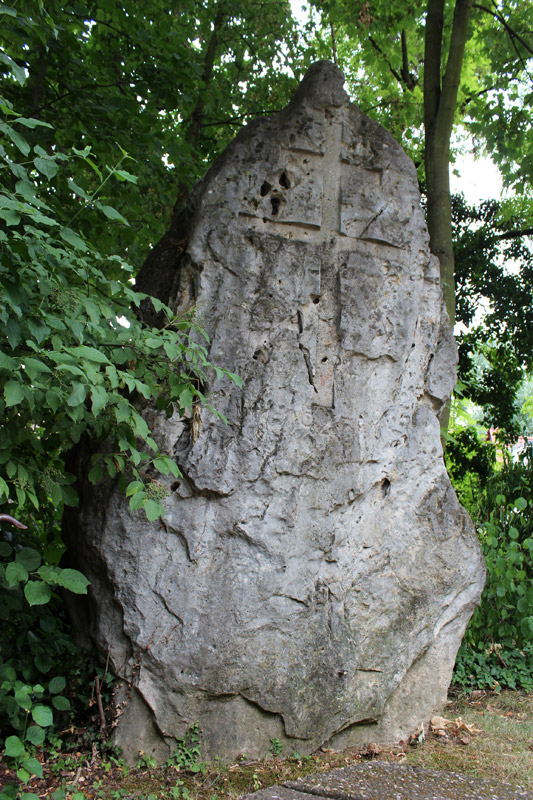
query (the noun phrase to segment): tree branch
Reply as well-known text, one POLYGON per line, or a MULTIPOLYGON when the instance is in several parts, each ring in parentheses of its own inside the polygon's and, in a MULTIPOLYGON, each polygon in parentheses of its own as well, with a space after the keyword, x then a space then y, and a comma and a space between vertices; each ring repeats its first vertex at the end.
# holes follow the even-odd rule
POLYGON ((369 40, 371 44, 374 48, 382 57, 384 59, 392 74, 402 86, 404 82, 401 75, 393 68, 384 52, 373 38, 373 37, 369 35, 369 40))
POLYGON ((423 87, 424 97, 424 122, 427 136, 429 132, 433 130, 438 112, 441 92, 441 80, 440 76, 442 45, 443 17, 444 13, 444 0, 437 0, 433 2, 429 2, 426 20, 424 66, 424 83, 423 87))
POLYGON ((467 36, 469 18, 472 0, 456 0, 449 52, 442 84, 442 95, 438 113, 439 117, 438 126, 442 126, 449 142, 457 103, 457 98, 467 36))
MULTIPOLYGON (((202 78, 206 89, 211 81, 213 69, 215 61, 217 47, 219 43, 219 28, 222 22, 223 16, 223 10, 219 6, 214 20, 213 29, 206 51, 204 61, 204 68, 202 78)), ((186 141, 192 146, 193 150, 197 147, 199 135, 203 120, 205 101, 203 94, 203 90, 201 90, 196 104, 191 114, 190 121, 185 136, 186 141)))
POLYGON ((410 73, 409 66, 407 46, 407 38, 405 29, 402 29, 401 35, 402 57, 402 63, 401 76, 408 90, 412 92, 418 82, 416 78, 410 73))
POLYGON ((337 48, 336 45, 335 30, 333 22, 330 22, 330 26, 332 42, 332 48, 333 60, 335 65, 338 66, 337 48))
POLYGON ((524 236, 529 236, 533 235, 533 228, 523 229, 514 231, 506 232, 507 233, 497 235, 495 238, 499 240, 507 240, 517 238, 524 236))
POLYGON ((497 19, 504 27, 508 33, 510 37, 519 41, 529 54, 533 56, 533 49, 507 22, 499 10, 493 11, 489 8, 477 3, 475 3, 472 7, 481 10, 497 19))
POLYGON ((200 128, 214 127, 224 125, 234 125, 241 121, 250 117, 255 118, 265 115, 270 115, 278 112, 282 109, 267 109, 269 110, 251 111, 247 112, 244 114, 221 120, 202 123, 200 128))

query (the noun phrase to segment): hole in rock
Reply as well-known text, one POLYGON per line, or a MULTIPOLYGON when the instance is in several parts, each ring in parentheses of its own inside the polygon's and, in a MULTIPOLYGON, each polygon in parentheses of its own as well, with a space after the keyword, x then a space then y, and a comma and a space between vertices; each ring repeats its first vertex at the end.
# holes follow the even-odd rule
POLYGON ((272 186, 268 181, 264 181, 260 189, 260 193, 262 197, 266 196, 270 190, 271 190, 272 186))
POLYGON ((276 215, 279 213, 279 209, 281 204, 281 202, 279 198, 273 198, 271 199, 272 211, 272 215, 276 215))
POLYGON ((312 302, 315 304, 319 304, 320 300, 321 299, 317 296, 312 296, 312 302))
POLYGON ((328 360, 327 356, 326 356, 322 358, 321 361, 323 363, 327 362, 328 360))
POLYGON ((390 480, 386 478, 384 478, 381 484, 381 486, 382 496, 385 497, 389 494, 391 485, 390 480))
POLYGON ((287 174, 285 170, 284 170, 281 175, 279 179, 279 183, 281 187, 285 189, 289 189, 290 187, 290 181, 287 174))
POLYGON ((254 359, 252 360, 257 360, 259 356, 260 352, 260 349, 259 349, 255 351, 252 357, 254 359))
POLYGON ((179 481, 178 481, 171 483, 171 491, 176 491, 180 486, 181 485, 179 481))

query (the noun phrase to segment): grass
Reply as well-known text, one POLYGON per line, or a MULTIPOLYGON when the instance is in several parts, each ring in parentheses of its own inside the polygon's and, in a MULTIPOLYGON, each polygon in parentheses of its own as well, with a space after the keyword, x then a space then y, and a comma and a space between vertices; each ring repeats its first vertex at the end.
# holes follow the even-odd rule
POLYGON ((458 696, 449 703, 442 716, 452 720, 460 717, 467 727, 474 726, 475 733, 463 728, 444 736, 430 736, 421 747, 411 748, 406 755, 406 763, 434 769, 449 770, 521 785, 533 790, 533 696, 509 691, 499 693, 476 691, 470 696, 458 696))
MULTIPOLYGON (((33 779, 25 790, 50 799, 59 788, 58 800, 122 800, 177 800, 183 798, 190 800, 234 800, 249 792, 306 775, 360 762, 364 759, 375 758, 440 770, 448 770, 521 785, 533 790, 533 696, 509 691, 499 693, 478 691, 469 696, 457 695, 451 698, 441 716, 449 721, 440 730, 430 731, 421 742, 402 742, 393 747, 381 748, 373 744, 361 750, 350 750, 339 753, 324 748, 312 755, 303 757, 295 753, 291 758, 279 758, 273 745, 273 752, 262 761, 250 761, 243 757, 239 762, 229 765, 214 761, 195 774, 175 766, 157 767, 146 757, 136 768, 128 768, 116 757, 81 751, 57 757, 44 764, 44 779, 33 779)), ((0 762, 0 785, 13 777, 0 762)))

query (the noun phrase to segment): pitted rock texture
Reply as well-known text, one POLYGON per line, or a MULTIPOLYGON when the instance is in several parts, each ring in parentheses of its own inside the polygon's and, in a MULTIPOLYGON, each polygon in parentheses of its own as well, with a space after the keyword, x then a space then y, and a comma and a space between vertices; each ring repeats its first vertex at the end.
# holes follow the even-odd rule
POLYGON ((164 523, 148 524, 141 512, 129 513, 125 499, 109 484, 85 488, 81 506, 66 522, 73 558, 91 579, 92 614, 86 630, 125 681, 116 738, 130 760, 142 749, 163 755, 193 722, 200 721, 205 756, 265 755, 271 736, 304 754, 329 741, 335 747, 404 737, 444 701, 458 645, 484 584, 484 565, 470 520, 459 505, 444 469, 437 416, 455 381, 455 346, 440 291, 438 261, 430 255, 414 166, 391 136, 347 101, 341 71, 325 61, 313 66, 285 111, 245 127, 191 195, 187 206, 142 268, 138 287, 156 293, 180 311, 195 306, 211 338, 210 359, 242 377, 243 390, 226 380, 214 385, 212 403, 230 420, 227 426, 204 411, 202 434, 193 444, 188 420, 151 418, 159 437, 178 462, 184 477, 170 486, 164 523))
POLYGON ((478 778, 462 774, 377 761, 369 763, 364 763, 310 776, 243 796, 241 800, 325 800, 420 800, 533 800, 533 793, 525 788, 478 778))

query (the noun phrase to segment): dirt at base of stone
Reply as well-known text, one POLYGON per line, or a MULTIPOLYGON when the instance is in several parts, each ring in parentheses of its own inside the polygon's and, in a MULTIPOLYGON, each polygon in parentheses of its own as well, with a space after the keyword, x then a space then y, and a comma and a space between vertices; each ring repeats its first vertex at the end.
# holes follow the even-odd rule
POLYGON ((305 777, 295 782, 288 782, 280 786, 274 786, 245 796, 240 800, 316 800, 347 800, 533 800, 533 793, 527 789, 451 772, 439 771, 375 761, 305 777))

